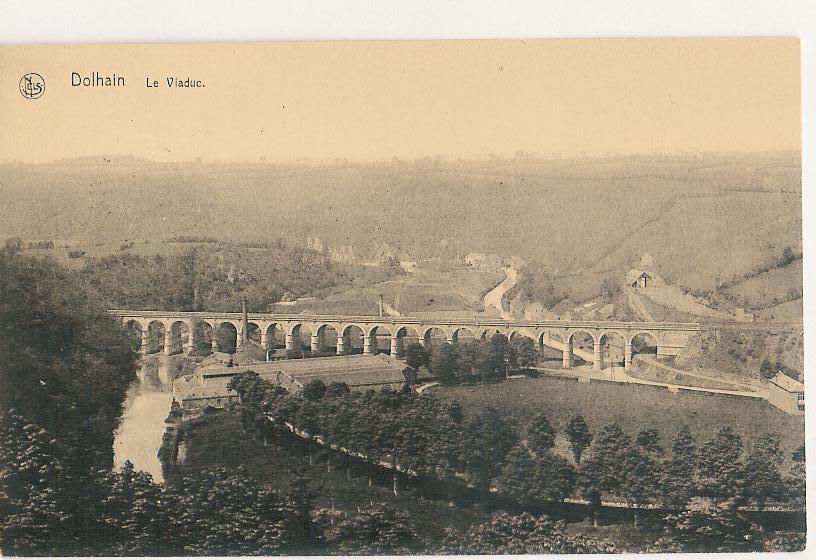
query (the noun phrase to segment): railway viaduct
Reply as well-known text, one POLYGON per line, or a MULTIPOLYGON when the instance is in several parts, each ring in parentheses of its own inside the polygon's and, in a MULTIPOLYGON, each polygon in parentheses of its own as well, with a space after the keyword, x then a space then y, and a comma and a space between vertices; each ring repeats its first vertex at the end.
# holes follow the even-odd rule
POLYGON ((167 354, 190 351, 197 345, 209 343, 213 351, 219 350, 218 335, 224 333, 234 337, 236 348, 248 343, 255 344, 266 350, 281 347, 290 350, 306 347, 312 352, 331 351, 342 354, 352 351, 351 340, 362 341, 362 353, 373 354, 379 351, 384 337, 389 341, 381 351, 400 356, 406 339, 429 347, 433 340, 445 340, 450 343, 460 340, 487 338, 499 332, 510 338, 521 335, 533 339, 540 348, 548 347, 562 352, 562 367, 574 367, 576 355, 597 370, 603 369, 605 349, 610 361, 621 362, 627 370, 632 362, 633 345, 655 347, 659 355, 674 355, 685 345, 692 334, 706 327, 699 323, 627 322, 571 320, 518 321, 484 318, 448 318, 315 315, 300 314, 294 315, 255 313, 149 311, 141 310, 109 310, 110 314, 120 319, 124 326, 141 334, 140 351, 144 354, 158 351, 167 354))

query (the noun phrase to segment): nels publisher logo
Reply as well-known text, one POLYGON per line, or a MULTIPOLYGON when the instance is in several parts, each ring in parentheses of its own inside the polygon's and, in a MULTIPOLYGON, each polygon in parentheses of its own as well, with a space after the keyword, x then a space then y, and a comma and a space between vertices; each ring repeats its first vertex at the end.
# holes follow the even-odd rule
POLYGON ((19 85, 19 90, 24 97, 28 99, 36 99, 42 96, 45 90, 45 83, 43 77, 37 73, 26 73, 21 79, 19 85))

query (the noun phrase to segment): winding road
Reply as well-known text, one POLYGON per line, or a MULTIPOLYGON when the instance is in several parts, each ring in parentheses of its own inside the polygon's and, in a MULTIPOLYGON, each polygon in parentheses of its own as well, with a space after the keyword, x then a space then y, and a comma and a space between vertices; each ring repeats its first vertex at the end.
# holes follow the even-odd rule
POLYGON ((483 298, 483 302, 485 310, 491 307, 497 310, 502 318, 510 320, 513 318, 508 308, 506 311, 503 306, 503 299, 505 294, 516 285, 517 279, 518 271, 509 267, 506 270, 506 277, 494 288, 487 293, 483 298))

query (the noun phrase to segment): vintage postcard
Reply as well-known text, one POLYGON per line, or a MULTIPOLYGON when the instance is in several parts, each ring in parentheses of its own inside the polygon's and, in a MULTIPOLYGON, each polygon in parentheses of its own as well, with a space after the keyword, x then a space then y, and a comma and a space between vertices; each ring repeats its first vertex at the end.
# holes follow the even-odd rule
POLYGON ((795 551, 805 548, 805 491, 800 46, 794 38, 730 38, 242 43, 0 47, 0 431, 0 550, 11 556, 412 555, 795 551))

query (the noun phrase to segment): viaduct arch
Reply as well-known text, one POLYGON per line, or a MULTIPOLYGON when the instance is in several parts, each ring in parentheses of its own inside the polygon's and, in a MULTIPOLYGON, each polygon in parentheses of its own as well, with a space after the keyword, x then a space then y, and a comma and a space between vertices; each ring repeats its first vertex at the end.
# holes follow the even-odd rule
POLYGON ((562 367, 573 368, 576 355, 591 364, 594 369, 603 369, 605 348, 609 355, 612 347, 618 362, 622 354, 625 370, 630 367, 633 356, 633 341, 648 338, 659 355, 673 355, 688 342, 688 337, 704 328, 700 323, 632 322, 568 320, 528 321, 513 321, 482 318, 438 319, 399 317, 312 315, 247 314, 245 323, 242 313, 149 311, 141 310, 109 310, 110 314, 120 319, 124 327, 141 332, 140 350, 143 354, 161 352, 168 355, 180 352, 189 352, 198 345, 209 343, 212 350, 216 352, 219 328, 224 326, 235 333, 235 347, 239 348, 249 340, 266 350, 276 345, 275 332, 284 332, 284 347, 288 350, 295 350, 300 333, 310 332, 306 343, 311 351, 315 352, 334 347, 337 354, 352 352, 352 337, 362 338, 362 354, 373 354, 380 351, 379 339, 388 338, 387 352, 394 356, 402 355, 407 337, 427 347, 431 342, 433 332, 439 333, 438 339, 453 343, 461 337, 486 338, 495 333, 529 336, 541 347, 545 346, 562 352, 562 367), (585 342, 585 349, 576 344, 576 335, 585 342))

